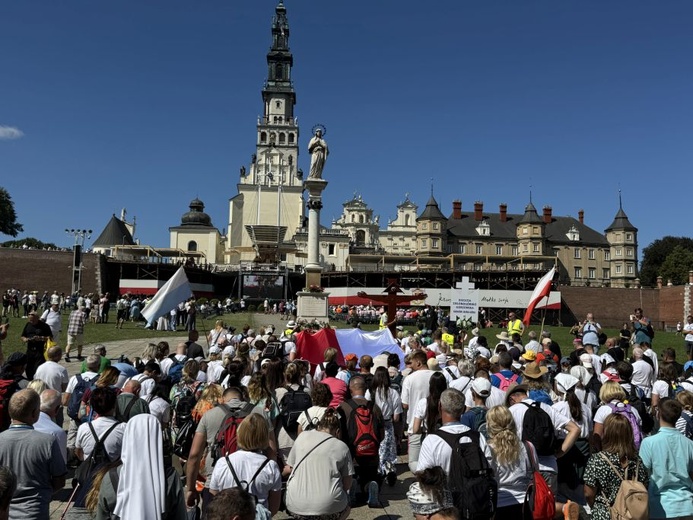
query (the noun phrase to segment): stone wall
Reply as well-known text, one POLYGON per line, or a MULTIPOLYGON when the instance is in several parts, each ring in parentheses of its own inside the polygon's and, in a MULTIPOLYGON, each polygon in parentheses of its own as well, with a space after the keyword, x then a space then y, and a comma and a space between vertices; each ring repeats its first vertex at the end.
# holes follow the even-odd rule
MULTIPOLYGON (((9 288, 16 288, 22 290, 48 291, 50 293, 55 290, 61 293, 69 294, 71 290, 73 251, 52 251, 0 248, 0 290, 4 291, 9 288)), ((99 292, 101 287, 101 255, 87 253, 83 255, 82 287, 85 292, 99 292)))

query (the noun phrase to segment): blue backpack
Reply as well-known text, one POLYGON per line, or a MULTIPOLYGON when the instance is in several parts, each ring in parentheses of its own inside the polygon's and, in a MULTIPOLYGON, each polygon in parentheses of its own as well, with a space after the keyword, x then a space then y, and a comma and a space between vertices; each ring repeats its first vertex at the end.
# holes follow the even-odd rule
POLYGON ((76 374, 76 384, 70 396, 67 409, 68 416, 74 420, 79 422, 79 412, 83 396, 87 389, 91 387, 91 382, 84 379, 81 374, 76 374))
POLYGON ((180 382, 182 378, 182 371, 186 361, 179 361, 178 359, 174 359, 174 363, 169 370, 168 375, 168 379, 171 384, 174 385, 180 382))

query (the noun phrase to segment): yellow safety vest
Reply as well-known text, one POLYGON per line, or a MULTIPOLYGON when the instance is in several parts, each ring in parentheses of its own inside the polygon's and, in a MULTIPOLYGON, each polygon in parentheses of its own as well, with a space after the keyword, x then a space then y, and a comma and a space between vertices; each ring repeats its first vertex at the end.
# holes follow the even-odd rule
POLYGON ((523 330, 522 324, 522 320, 516 319, 515 320, 508 322, 508 332, 510 336, 514 333, 522 334, 523 330))

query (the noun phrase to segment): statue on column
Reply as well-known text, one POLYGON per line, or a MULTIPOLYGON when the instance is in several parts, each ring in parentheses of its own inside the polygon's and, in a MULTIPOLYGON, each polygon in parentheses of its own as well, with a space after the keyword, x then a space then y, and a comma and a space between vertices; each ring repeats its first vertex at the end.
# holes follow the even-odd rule
POLYGON ((308 178, 317 179, 322 179, 322 172, 329 152, 327 144, 323 137, 325 130, 324 126, 320 125, 316 125, 314 128, 314 136, 309 143, 308 150, 311 155, 310 171, 308 178))

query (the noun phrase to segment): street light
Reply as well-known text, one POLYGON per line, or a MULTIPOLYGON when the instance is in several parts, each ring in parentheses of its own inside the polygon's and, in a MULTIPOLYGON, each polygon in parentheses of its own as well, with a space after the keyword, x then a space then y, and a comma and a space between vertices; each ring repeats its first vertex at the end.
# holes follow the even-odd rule
POLYGON ((65 232, 70 235, 74 236, 73 256, 72 277, 72 285, 71 296, 81 289, 82 251, 85 240, 90 238, 92 233, 92 229, 67 229, 66 227, 65 232))

